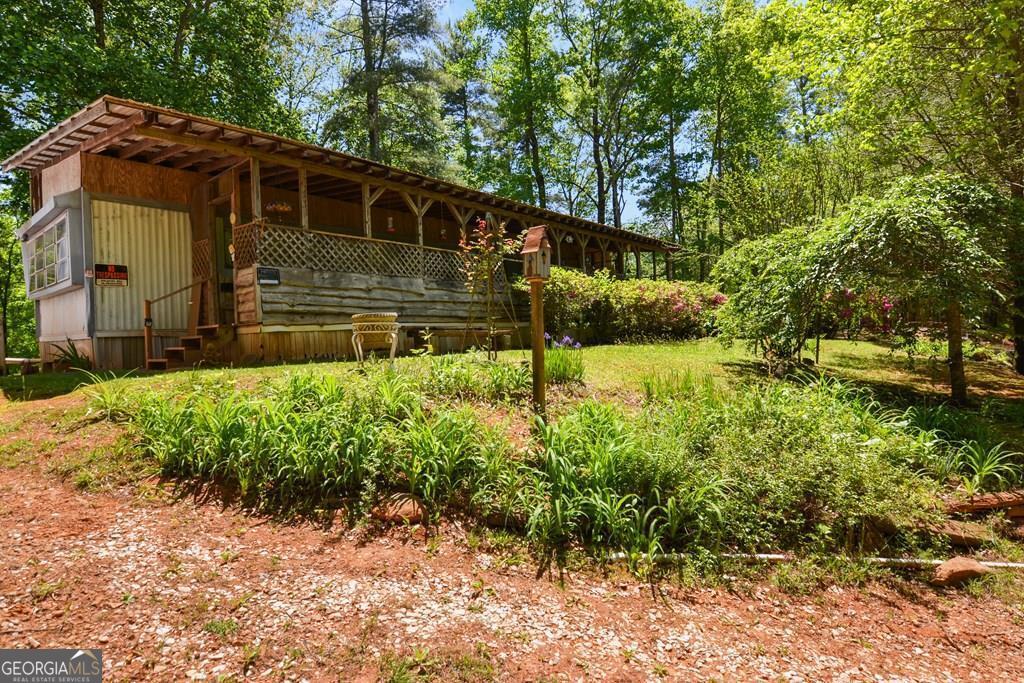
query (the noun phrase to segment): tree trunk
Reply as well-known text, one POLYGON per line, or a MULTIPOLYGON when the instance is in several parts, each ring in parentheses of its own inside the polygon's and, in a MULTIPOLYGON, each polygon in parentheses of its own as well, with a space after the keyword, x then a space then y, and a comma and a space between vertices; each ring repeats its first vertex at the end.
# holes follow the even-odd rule
POLYGON ((89 0, 89 5, 92 12, 95 30, 95 39, 96 45, 100 50, 105 49, 106 45, 105 22, 105 13, 104 0, 89 0))
MULTIPOLYGON (((546 208, 546 194, 545 179, 541 163, 538 138, 535 125, 534 108, 531 106, 526 108, 526 134, 531 160, 531 167, 536 187, 538 204, 542 208, 546 208)), ((529 37, 529 26, 528 21, 522 30, 523 64, 524 74, 528 91, 532 91, 533 87, 532 78, 532 60, 531 43, 529 37)))
POLYGON ((947 306, 946 318, 948 351, 948 357, 947 361, 949 366, 951 390, 951 399, 955 404, 962 405, 967 402, 967 385, 965 375, 962 342, 963 329, 962 324, 962 313, 960 303, 952 300, 947 306))
POLYGON ((379 86, 376 67, 374 62, 373 35, 370 8, 370 0, 360 0, 364 81, 366 105, 368 144, 368 155, 370 159, 381 162, 380 133, 380 115, 379 86))
POLYGON ((594 106, 591 113, 591 125, 592 151, 595 168, 597 207, 597 222, 602 224, 606 223, 607 191, 605 183, 605 171, 603 162, 599 124, 598 108, 594 106))

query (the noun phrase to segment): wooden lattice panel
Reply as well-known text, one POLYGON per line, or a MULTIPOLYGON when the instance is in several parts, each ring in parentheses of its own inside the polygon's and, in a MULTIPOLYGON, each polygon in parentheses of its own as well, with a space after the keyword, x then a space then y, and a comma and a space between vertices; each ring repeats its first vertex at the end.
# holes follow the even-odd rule
POLYGON ((310 240, 311 234, 298 231, 268 226, 262 231, 258 251, 260 264, 280 267, 297 268, 317 267, 311 262, 317 257, 311 248, 310 240))
POLYGON ((464 282, 466 278, 466 271, 463 259, 458 253, 428 249, 424 249, 424 277, 440 281, 451 282, 464 282))
POLYGON ((209 239, 192 242, 192 271, 193 279, 206 279, 212 276, 212 253, 209 239))
MULTIPOLYGON (((421 247, 417 245, 316 232, 307 232, 287 227, 267 225, 262 230, 257 249, 259 264, 274 267, 303 268, 334 272, 343 272, 411 278, 422 278, 444 282, 463 282, 466 278, 463 257, 457 252, 421 247)), ((502 287, 505 281, 504 268, 499 268, 496 274, 496 282, 502 287)), ((242 248, 236 241, 236 266, 242 248)), ((236 240, 248 238, 248 234, 241 235, 236 227, 236 240)))
POLYGON ((249 224, 237 225, 233 227, 232 235, 232 242, 234 249, 234 267, 239 268, 245 268, 251 266, 257 262, 259 256, 260 238, 260 230, 262 226, 258 222, 249 224))

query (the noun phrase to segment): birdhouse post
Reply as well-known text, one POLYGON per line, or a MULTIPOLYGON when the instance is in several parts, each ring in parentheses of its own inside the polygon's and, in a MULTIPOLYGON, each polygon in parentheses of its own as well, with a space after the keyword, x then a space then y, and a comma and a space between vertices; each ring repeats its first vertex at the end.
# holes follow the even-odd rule
POLYGON ((544 414, 546 406, 544 358, 545 354, 544 332, 543 297, 544 282, 550 277, 551 255, 551 247, 546 235, 546 226, 529 227, 522 250, 524 278, 530 283, 533 396, 534 409, 539 414, 544 414))

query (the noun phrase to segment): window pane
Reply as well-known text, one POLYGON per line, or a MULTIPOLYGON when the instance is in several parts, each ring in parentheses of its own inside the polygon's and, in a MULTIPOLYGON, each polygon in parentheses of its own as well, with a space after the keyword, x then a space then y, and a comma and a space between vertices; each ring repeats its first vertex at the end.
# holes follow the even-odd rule
POLYGON ((31 288, 33 292, 37 290, 41 287, 41 273, 35 271, 32 276, 31 288))
POLYGON ((58 261, 57 266, 57 281, 60 282, 66 280, 69 276, 69 272, 68 261, 66 259, 58 261))
POLYGON ((43 235, 43 244, 46 246, 52 245, 54 242, 54 233, 53 229, 48 229, 43 235))
POLYGON ((55 240, 59 241, 63 239, 67 236, 67 221, 63 219, 55 226, 55 240))
POLYGON ((65 239, 57 242, 57 259, 66 259, 68 256, 68 241, 65 239))
POLYGON ((57 261, 56 246, 52 244, 46 247, 45 252, 45 264, 48 266, 52 266, 57 261))
POLYGON ((54 284, 56 281, 56 266, 49 266, 46 270, 46 285, 48 286, 54 284))

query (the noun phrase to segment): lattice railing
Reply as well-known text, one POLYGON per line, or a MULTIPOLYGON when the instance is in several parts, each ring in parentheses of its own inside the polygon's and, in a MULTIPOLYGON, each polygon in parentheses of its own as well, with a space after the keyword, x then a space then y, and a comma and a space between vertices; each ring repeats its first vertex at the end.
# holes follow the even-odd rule
POLYGON ((234 225, 232 233, 233 261, 235 268, 245 268, 253 265, 258 261, 260 240, 260 233, 263 226, 261 222, 238 225, 234 225))
MULTIPOLYGON (((262 266, 293 268, 310 268, 316 270, 429 279, 444 282, 464 282, 466 278, 463 257, 457 252, 409 244, 318 232, 309 232, 287 227, 265 224, 250 224, 235 227, 235 266, 242 267, 257 262, 262 266), (259 228, 257 238, 253 238, 249 227, 259 228)), ((503 270, 498 273, 498 284, 503 284, 505 279, 503 270)))
POLYGON ((193 279, 205 279, 212 276, 212 270, 210 242, 208 239, 193 241, 192 248, 192 273, 193 279))

